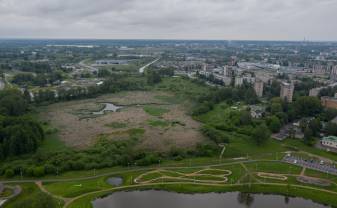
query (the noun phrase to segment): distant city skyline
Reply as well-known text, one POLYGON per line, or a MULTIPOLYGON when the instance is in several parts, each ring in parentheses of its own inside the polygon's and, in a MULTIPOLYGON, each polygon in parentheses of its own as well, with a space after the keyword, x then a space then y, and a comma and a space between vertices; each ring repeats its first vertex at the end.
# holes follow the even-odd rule
POLYGON ((333 0, 232 0, 149 0, 145 1, 135 0, 100 0, 96 1, 82 0, 32 0, 28 1, 12 0, 0 0, 0 38, 40 38, 63 39, 144 39, 221 40, 281 40, 300 41, 305 39, 311 41, 337 41, 337 31, 336 22, 337 1, 333 0))

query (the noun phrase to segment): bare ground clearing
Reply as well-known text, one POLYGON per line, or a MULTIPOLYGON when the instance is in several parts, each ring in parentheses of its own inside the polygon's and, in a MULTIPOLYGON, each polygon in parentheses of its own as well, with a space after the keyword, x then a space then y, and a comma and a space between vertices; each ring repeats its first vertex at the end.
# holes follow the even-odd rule
POLYGON ((85 148, 95 143, 95 142, 100 135, 105 135, 111 140, 125 139, 130 138, 126 130, 136 128, 143 128, 145 132, 140 141, 138 147, 142 149, 146 149, 162 151, 167 151, 173 146, 184 148, 194 147, 197 143, 203 141, 204 138, 199 131, 200 124, 196 121, 186 114, 186 108, 181 104, 174 104, 167 102, 159 97, 173 98, 174 95, 164 92, 142 91, 140 92, 126 92, 101 96, 97 98, 59 103, 53 104, 46 107, 41 111, 40 116, 44 121, 48 121, 52 126, 58 129, 60 139, 68 146, 78 148, 85 148), (104 102, 123 106, 125 107, 117 112, 108 112, 100 116, 91 116, 83 117, 82 112, 90 113, 101 109, 104 102), (144 105, 157 105, 163 108, 170 110, 161 116, 151 116, 143 110, 144 105), (155 119, 161 120, 171 124, 166 127, 158 127, 149 125, 148 121, 155 119), (115 124, 125 124, 123 125, 113 125, 115 124), (178 121, 178 124, 172 124, 178 121))

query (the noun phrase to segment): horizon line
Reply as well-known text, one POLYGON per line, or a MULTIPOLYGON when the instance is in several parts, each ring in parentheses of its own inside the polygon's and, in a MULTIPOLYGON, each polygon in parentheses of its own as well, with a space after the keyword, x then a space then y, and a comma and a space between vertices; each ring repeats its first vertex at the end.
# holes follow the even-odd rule
POLYGON ((96 41, 103 40, 118 40, 123 41, 121 40, 140 41, 228 41, 226 42, 235 41, 248 41, 257 42, 261 41, 266 42, 302 42, 309 43, 320 42, 333 43, 337 43, 337 40, 311 40, 305 39, 307 40, 295 40, 287 39, 289 40, 283 39, 253 39, 187 39, 181 38, 183 39, 177 38, 170 39, 162 38, 80 38, 82 37, 76 38, 61 38, 49 37, 51 38, 45 37, 0 37, 0 40, 98 40, 96 41))

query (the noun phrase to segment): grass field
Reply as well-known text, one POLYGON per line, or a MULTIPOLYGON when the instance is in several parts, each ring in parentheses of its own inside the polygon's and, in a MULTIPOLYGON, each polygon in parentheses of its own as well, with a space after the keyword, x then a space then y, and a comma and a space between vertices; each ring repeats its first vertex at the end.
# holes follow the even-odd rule
POLYGON ((90 99, 58 103, 50 105, 42 109, 40 115, 42 120, 56 128, 55 138, 59 138, 62 142, 57 139, 53 139, 47 140, 41 151, 49 151, 53 146, 56 150, 64 148, 63 142, 67 147, 76 148, 85 148, 92 145, 102 136, 110 140, 119 140, 128 139, 130 135, 122 133, 132 129, 144 129, 144 133, 140 138, 137 148, 164 152, 169 150, 174 146, 178 146, 182 148, 192 148, 205 139, 203 135, 198 130, 201 124, 187 115, 187 108, 182 104, 174 104, 166 101, 170 99, 174 99, 174 95, 170 93, 161 91, 138 91, 134 92, 123 92, 101 96, 95 99, 90 99), (100 103, 112 103, 123 107, 119 112, 107 112, 102 115, 88 116, 83 119, 83 114, 88 115, 101 109, 100 103))
POLYGON ((127 123, 117 122, 112 122, 108 124, 105 125, 109 127, 110 127, 114 129, 126 128, 128 126, 127 123))
POLYGON ((152 106, 150 105, 148 106, 146 106, 143 108, 145 112, 153 116, 162 116, 164 114, 169 112, 169 110, 164 108, 152 106))
POLYGON ((73 182, 51 183, 47 183, 43 184, 48 191, 54 194, 64 197, 68 198, 78 196, 85 193, 101 190, 108 189, 106 188, 111 188, 112 186, 106 183, 107 177, 101 177, 101 178, 90 180, 79 181, 73 182))
POLYGON ((319 156, 323 157, 328 158, 335 161, 337 160, 337 154, 332 152, 327 152, 323 150, 313 147, 306 145, 301 141, 300 140, 286 139, 283 144, 289 146, 294 147, 292 148, 297 148, 298 150, 303 151, 319 156))
POLYGON ((250 171, 255 172, 267 172, 271 173, 288 174, 300 174, 300 173, 302 169, 301 167, 288 164, 280 162, 256 162, 252 163, 247 163, 246 166, 250 171))
POLYGON ((52 152, 63 151, 67 149, 68 147, 59 139, 58 135, 54 134, 47 134, 45 139, 41 145, 38 149, 38 152, 45 153, 52 152))
MULTIPOLYGON (((36 198, 38 194, 45 194, 41 192, 41 191, 35 184, 31 183, 27 183, 23 184, 20 184, 20 185, 22 189, 22 193, 18 196, 12 199, 5 203, 4 208, 16 208, 26 206, 21 203, 29 203, 25 205, 30 205, 30 207, 32 207, 31 201, 32 200, 35 202, 33 203, 38 203, 40 202, 36 202, 37 198, 36 198)), ((55 199, 54 198, 56 205, 57 203, 60 207, 63 205, 63 201, 55 199)))

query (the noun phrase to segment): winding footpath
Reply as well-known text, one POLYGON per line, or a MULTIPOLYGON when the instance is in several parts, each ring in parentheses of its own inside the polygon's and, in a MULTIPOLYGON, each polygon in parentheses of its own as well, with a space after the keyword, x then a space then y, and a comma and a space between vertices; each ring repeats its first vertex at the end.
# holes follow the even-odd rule
MULTIPOLYGON (((152 187, 162 185, 198 185, 202 186, 225 187, 238 187, 246 185, 265 185, 286 187, 290 184, 278 183, 264 182, 256 177, 252 171, 247 168, 246 164, 257 162, 284 162, 281 160, 244 160, 236 161, 235 159, 231 159, 226 162, 215 164, 209 165, 183 166, 175 166, 161 167, 161 169, 169 170, 176 169, 180 169, 201 168, 208 169, 223 166, 237 165, 241 165, 245 172, 244 176, 248 176, 254 180, 254 182, 246 183, 217 183, 206 181, 201 182, 197 180, 191 181, 163 182, 165 181, 160 182, 151 180, 146 183, 138 183, 135 180, 131 183, 137 183, 123 186, 109 188, 102 190, 90 192, 77 196, 73 198, 67 198, 60 196, 54 194, 48 191, 43 185, 43 183, 50 182, 70 182, 88 180, 113 175, 115 175, 140 171, 158 171, 158 168, 154 167, 144 168, 135 168, 118 171, 113 171, 92 176, 81 177, 75 178, 61 178, 47 179, 33 180, 35 179, 27 180, 11 180, 3 181, 4 184, 17 183, 35 183, 39 189, 43 192, 48 194, 64 202, 64 208, 68 208, 74 202, 84 197, 89 196, 97 194, 107 194, 112 192, 121 190, 130 189, 152 187)), ((300 188, 328 193, 337 195, 337 192, 320 188, 307 186, 303 185, 291 184, 291 187, 300 188)), ((291 174, 281 174, 279 175, 296 176, 303 176, 305 170, 302 170, 299 175, 291 174)), ((331 183, 336 184, 335 181, 331 183)), ((241 179, 237 180, 240 181, 241 179)))

